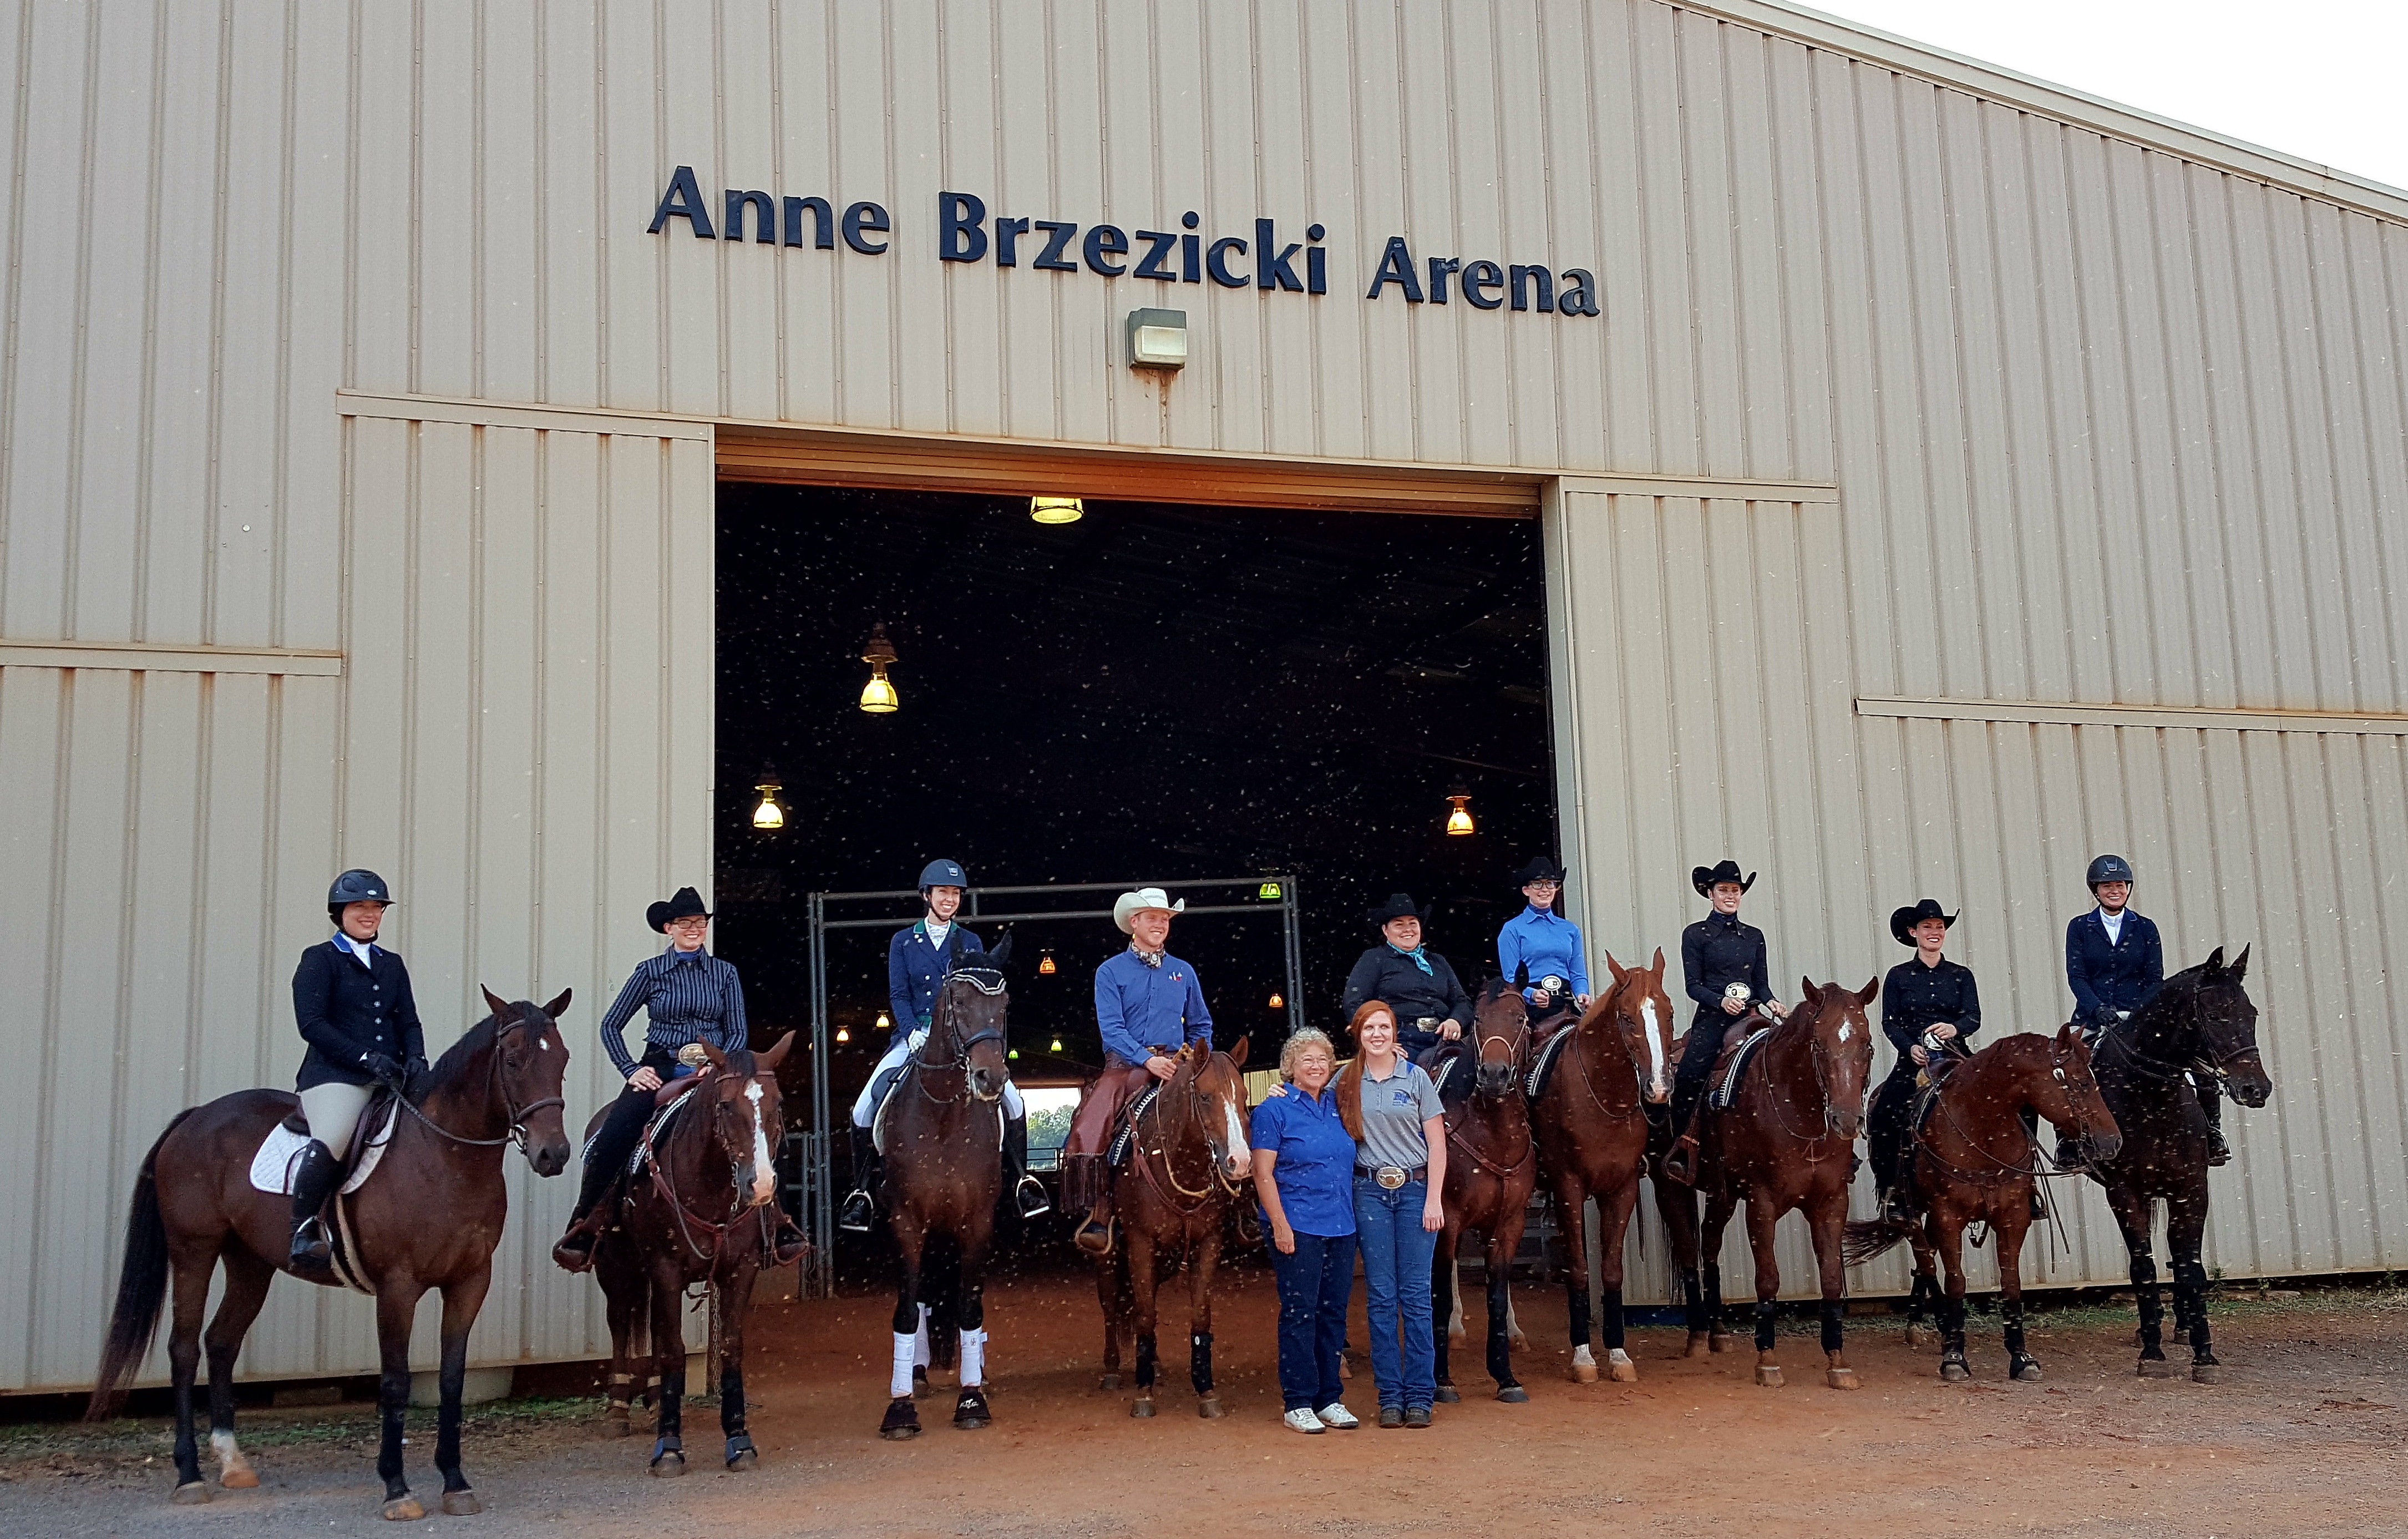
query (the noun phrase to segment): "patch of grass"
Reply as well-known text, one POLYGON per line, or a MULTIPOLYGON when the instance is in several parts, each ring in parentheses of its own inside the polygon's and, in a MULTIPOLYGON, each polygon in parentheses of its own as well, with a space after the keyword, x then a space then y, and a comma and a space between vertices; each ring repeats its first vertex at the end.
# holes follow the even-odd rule
MULTIPOLYGON (((164 1460, 173 1454, 173 1420, 142 1417, 98 1423, 34 1423, 0 1426, 0 1465, 68 1458, 124 1460, 151 1455, 164 1460)), ((376 1405, 366 1402, 294 1410, 243 1411, 237 1417, 237 1431, 244 1448, 374 1446, 379 1434, 376 1405)), ((463 1431, 469 1436, 521 1432, 566 1424, 597 1415, 599 1402, 592 1397, 528 1397, 466 1408, 463 1417, 463 1431)), ((405 1425, 411 1434, 434 1432, 437 1411, 413 1408, 405 1413, 405 1425)))

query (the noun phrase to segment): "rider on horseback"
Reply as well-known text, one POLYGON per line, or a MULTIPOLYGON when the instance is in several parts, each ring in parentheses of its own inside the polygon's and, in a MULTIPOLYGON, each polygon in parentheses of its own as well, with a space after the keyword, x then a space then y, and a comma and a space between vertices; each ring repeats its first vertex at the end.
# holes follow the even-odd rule
POLYGON ((1122 894, 1114 905, 1114 922, 1130 939, 1129 947, 1096 969, 1095 993, 1099 1031, 1106 1055, 1103 1073, 1087 1090, 1077 1110, 1064 1152, 1065 1205, 1086 1204, 1090 1210, 1072 1238, 1082 1250, 1099 1257, 1111 1254, 1112 1208, 1109 1148, 1126 1106, 1151 1078, 1168 1082, 1178 1071, 1172 1056, 1193 1042, 1211 1049, 1212 1022, 1193 965, 1167 953, 1171 919, 1184 909, 1183 899, 1174 904, 1159 886, 1122 894))
MULTIPOLYGON (((556 1263, 572 1273, 588 1270, 603 1222, 595 1212, 630 1160, 657 1105, 657 1094, 665 1081, 694 1072, 681 1064, 681 1049, 703 1043, 727 1054, 749 1047, 742 985, 734 965, 708 953, 704 945, 711 915, 694 887, 681 887, 670 900, 651 903, 646 915, 649 927, 669 938, 669 948, 637 965, 599 1026, 601 1043, 626 1083, 587 1147, 580 1196, 566 1230, 552 1251, 556 1263), (642 1058, 630 1057, 623 1031, 639 1007, 649 1017, 642 1058)), ((803 1236, 781 1208, 772 1248, 772 1264, 789 1265, 804 1249, 803 1236)))
POLYGON ((341 873, 331 885, 326 906, 338 931, 329 942, 305 950, 292 983, 299 1032, 309 1045, 295 1083, 311 1138, 293 1178, 293 1230, 288 1261, 296 1272, 324 1273, 331 1265, 331 1245, 318 1216, 339 1174, 342 1160, 376 1086, 384 1084, 399 1093, 426 1070, 422 1031, 407 970, 398 955, 376 943, 382 913, 392 902, 389 885, 373 871, 355 869, 341 873))
MULTIPOLYGON (((985 955, 982 939, 955 920, 968 880, 959 862, 939 858, 924 866, 918 884, 924 912, 924 919, 895 933, 889 946, 890 1010, 899 1028, 853 1105, 851 1138, 855 1183, 838 1215, 839 1228, 866 1233, 872 1226, 881 1163, 872 1130, 879 1106, 910 1058, 924 1043, 933 1020, 936 999, 945 974, 962 960, 985 955)), ((1003 1157, 1018 1213, 1025 1220, 1051 1211, 1043 1187, 1028 1172, 1025 1109, 1017 1087, 1008 1083, 1001 1093, 1007 1117, 1003 1157)))
POLYGON ((1367 920, 1382 932, 1385 942, 1364 951, 1347 978, 1340 1010, 1350 1017, 1367 1000, 1387 1000, 1397 1013, 1398 1051, 1412 1058, 1444 1042, 1457 1042, 1472 1022, 1473 1003, 1446 958, 1426 949, 1422 930, 1430 909, 1416 910, 1409 893, 1393 893, 1383 907, 1367 912, 1367 920))
POLYGON ((1713 905, 1713 913, 1684 930, 1682 951, 1685 990, 1698 1007, 1673 1082, 1670 1126, 1683 1130, 1665 1164, 1668 1170, 1692 1166, 1698 1140, 1693 1122, 1694 1110, 1722 1052, 1726 1034, 1735 1021, 1762 1010, 1775 1019, 1786 1018, 1788 1009, 1771 997, 1767 962, 1768 949, 1764 932, 1738 919, 1742 898, 1756 878, 1754 872, 1742 877, 1736 862, 1727 857, 1714 867, 1693 869, 1693 887, 1713 905))
POLYGON ((1591 999, 1581 929, 1555 910, 1565 871, 1551 856, 1541 855, 1531 859, 1516 878, 1527 907, 1504 924, 1498 938, 1499 975, 1509 980, 1525 977, 1531 981, 1523 989, 1535 1024, 1568 1009, 1585 1010, 1591 999))
POLYGON ((1915 956, 1890 969, 1881 988, 1882 1028, 1899 1057, 1872 1100, 1868 1125, 1870 1161, 1883 1196, 1884 1216, 1901 1222, 1912 1220, 1914 1205, 1907 1189, 1912 1170, 1905 1154, 1919 1072, 1934 1061, 1929 1041, 1952 1055, 1968 1051, 1964 1044, 1981 1028, 1981 1010, 1973 972, 1942 956, 1947 931, 1957 916, 1944 913, 1937 900, 1929 898, 1894 912, 1889 925, 1898 942, 1915 947, 1915 956))
MULTIPOLYGON (((2066 943, 2067 978, 2076 1002, 2073 1021, 2094 1045, 2101 1033, 2154 999, 2165 980, 2162 943, 2155 923, 2128 907, 2136 878, 2129 864, 2119 855, 2103 855, 2091 861, 2086 878, 2096 901, 2094 909, 2069 921, 2066 943)), ((2210 1165, 2224 1165, 2231 1156, 2221 1128, 2221 1096, 2214 1075, 2191 1077, 2206 1122, 2210 1165)), ((2058 1163, 2068 1164, 2066 1148, 2059 1148, 2058 1163)))

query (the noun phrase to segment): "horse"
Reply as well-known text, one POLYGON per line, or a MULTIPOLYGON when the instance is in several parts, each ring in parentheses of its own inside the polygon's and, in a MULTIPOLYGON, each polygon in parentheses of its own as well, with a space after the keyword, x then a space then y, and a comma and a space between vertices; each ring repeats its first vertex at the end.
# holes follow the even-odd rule
MULTIPOLYGON (((1529 1064, 1530 1028, 1526 1006, 1519 991, 1498 979, 1486 984, 1476 1005, 1471 1061, 1456 1061, 1444 1094, 1448 1156, 1442 1195, 1444 1221, 1432 1262, 1433 1282, 1444 1297, 1433 1300, 1437 1314, 1449 1316, 1459 1306, 1455 1259, 1465 1231, 1476 1229, 1485 1236, 1484 1261, 1487 1320, 1486 1364, 1500 1402, 1523 1404, 1529 1396, 1512 1373, 1509 1301, 1511 1262, 1519 1247, 1537 1171, 1535 1145, 1524 1082, 1529 1064)), ((1449 1372, 1449 1332, 1436 1331, 1436 1397, 1440 1403, 1460 1402, 1449 1372)))
MULTIPOLYGON (((571 1001, 566 990, 549 1004, 509 1003, 484 990, 490 1014, 467 1030, 428 1071, 420 1100, 402 1100, 377 1172, 351 1197, 337 1197, 340 1269, 366 1281, 375 1295, 380 1352, 379 1473, 385 1482, 384 1518, 415 1521, 425 1510, 403 1478, 403 1424, 410 1387, 409 1341, 417 1303, 430 1287, 443 1294, 436 1465, 443 1478, 442 1511, 458 1516, 483 1510, 460 1466, 461 1401, 469 1334, 486 1292, 508 1207, 502 1149, 515 1143, 539 1176, 558 1175, 569 1158, 561 1090, 569 1052, 554 1025, 571 1001)), ((288 1270, 291 1199, 253 1188, 248 1172, 264 1141, 298 1105, 292 1092, 241 1090, 176 1115, 144 1158, 133 1190, 121 1277, 86 1419, 105 1419, 153 1339, 173 1275, 173 1312, 168 1354, 175 1400, 177 1504, 210 1500, 197 1462, 193 1394, 211 1275, 223 1260, 225 1290, 208 1330, 211 1439, 223 1489, 251 1489, 260 1481, 236 1443, 234 1367, 276 1273, 288 1270)), ((336 1287, 334 1274, 294 1273, 305 1280, 336 1287)))
MULTIPOLYGON (((657 1388, 655 1444, 648 1466, 655 1476, 682 1475, 681 1416, 686 1359, 679 1306, 685 1288, 700 1281, 713 1289, 725 1467, 750 1471, 759 1460, 747 1430, 743 1382, 744 1333, 753 1283, 773 1243, 777 1174, 774 1154, 784 1133, 777 1072, 795 1040, 791 1030, 763 1054, 702 1045, 708 1070, 663 1087, 678 1110, 647 1131, 628 1190, 617 1202, 616 1218, 595 1245, 595 1271, 605 1296, 613 1348, 606 1418, 623 1434, 629 1430, 629 1393, 647 1345, 652 1361, 645 1366, 657 1388)), ((586 1132, 589 1140, 610 1113, 608 1104, 595 1114, 586 1132)))
POLYGON ((1637 1369, 1626 1351, 1623 1250, 1651 1135, 1647 1106, 1668 1104, 1671 1087, 1671 1005, 1661 985, 1665 964, 1660 947, 1649 967, 1627 969, 1607 956, 1614 985, 1595 998, 1556 1055, 1555 1068, 1532 1108, 1540 1175, 1548 1185, 1564 1230, 1572 1381, 1595 1383, 1598 1373, 1591 1346, 1589 1280, 1584 1231, 1584 1204, 1592 1195, 1598 1200, 1603 1333, 1612 1382, 1636 1382, 1637 1369))
POLYGON ((2000 1312, 2011 1380, 2038 1381, 2043 1376, 2038 1361, 2026 1348, 2019 1259, 2032 1214, 2032 1197, 2041 1168, 2038 1145, 2024 1118, 2035 1114, 2107 1158, 2115 1156, 2123 1139, 2101 1095, 2088 1046, 2070 1026, 2055 1034, 2012 1033, 1942 1070, 1922 1126, 1912 1134, 1908 1169, 1923 1223, 1876 1219, 1847 1224, 1843 1252, 1848 1265, 1863 1264, 1904 1240, 1913 1245, 1915 1272, 1908 1329, 1912 1345, 1924 1301, 1941 1293, 1934 1275, 1934 1252, 1945 1268, 1946 1288, 1941 1314, 1941 1377, 1951 1382, 1966 1380, 1964 1235, 1969 1225, 1983 1222, 1996 1238, 2002 1299, 2000 1312))
POLYGON ((2188 1334, 2195 1381, 2214 1384, 2221 1377, 2204 1306, 2207 1277, 2200 1257, 2209 1206, 2205 1123, 2188 1075, 2208 1072, 2221 1081, 2231 1099, 2249 1109, 2265 1105, 2273 1086, 2259 1057, 2256 1035, 2257 1010, 2243 985, 2250 949, 2246 947, 2228 966, 2218 946, 2206 961, 2169 978, 2153 1000, 2102 1033, 2092 1055, 2102 1094, 2124 1138, 2119 1151, 2089 1161, 2088 1172, 2103 1187, 2130 1257, 2130 1276, 2140 1317, 2140 1376, 2171 1376, 2162 1345, 2162 1315, 2151 1240, 2151 1209, 2156 1199, 2167 1201, 2175 1326, 2188 1334))
POLYGON ((883 1103, 885 1202, 898 1255, 898 1295, 893 1321, 897 1375, 879 1434, 891 1441, 916 1437, 922 1430, 912 1394, 911 1373, 922 1320, 923 1268, 930 1239, 948 1239, 957 1252, 958 1283, 953 1292, 959 1332, 960 1376, 953 1424, 962 1431, 984 1429, 993 1418, 983 1389, 983 1276, 1001 1191, 1002 1094, 1010 1076, 1006 1055, 1009 998, 1003 969, 1011 950, 1010 935, 986 954, 965 958, 956 934, 947 973, 939 981, 927 1036, 883 1103))
MULTIPOLYGON (((1677 1139, 1667 1103, 1661 1116, 1650 1114, 1645 1166, 1666 1233, 1673 1284, 1682 1294, 1687 1340, 1682 1356, 1693 1359, 1727 1350, 1730 1338, 1718 1313, 1721 1287, 1719 1257, 1701 1257, 1699 1203, 1697 1190, 1668 1173, 1665 1163, 1677 1139), (1718 1302, 1711 1310, 1705 1302, 1709 1294, 1718 1302)), ((1669 1058, 1675 1066, 1681 1061, 1686 1040, 1685 1032, 1672 1040, 1669 1058)))
MULTIPOLYGON (((1801 979, 1801 1004, 1764 1038, 1727 1110, 1702 1108, 1698 1187, 1705 1198, 1700 1254, 1716 1255, 1732 1212, 1743 1200, 1756 1276, 1756 1384, 1775 1388, 1784 1382, 1773 1346, 1780 1275, 1774 1239, 1778 1218, 1793 1209, 1804 1210, 1812 1233, 1821 1285, 1821 1345, 1827 1356, 1826 1382, 1832 1388, 1856 1389, 1860 1384, 1843 1351, 1843 1237, 1855 1143, 1862 1130, 1873 1049, 1865 1009, 1879 993, 1878 976, 1858 992, 1801 979)), ((1717 1320, 1722 1313, 1717 1276, 1709 1279, 1707 1307, 1717 1320)))
POLYGON ((1189 1286, 1191 1375, 1199 1417, 1211 1419, 1225 1414, 1213 1383, 1211 1287, 1224 1242, 1225 1219, 1235 1199, 1250 1193, 1251 1151, 1242 1069, 1249 1043, 1242 1038, 1225 1053, 1190 1043, 1174 1056, 1175 1072, 1131 1118, 1129 1161, 1111 1178, 1123 1243, 1096 1262, 1098 1296, 1104 1316, 1102 1390, 1120 1388, 1122 1339, 1135 1338, 1133 1417, 1155 1416, 1157 1294, 1167 1269, 1185 1265, 1189 1286))

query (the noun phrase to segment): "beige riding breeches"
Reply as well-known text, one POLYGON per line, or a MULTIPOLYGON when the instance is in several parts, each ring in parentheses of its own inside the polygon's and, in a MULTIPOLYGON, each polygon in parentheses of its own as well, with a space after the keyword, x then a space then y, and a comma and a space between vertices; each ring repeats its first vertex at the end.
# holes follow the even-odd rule
POLYGON ((374 1087, 333 1081, 298 1091, 301 1106, 312 1138, 323 1143, 338 1160, 345 1156, 374 1087))

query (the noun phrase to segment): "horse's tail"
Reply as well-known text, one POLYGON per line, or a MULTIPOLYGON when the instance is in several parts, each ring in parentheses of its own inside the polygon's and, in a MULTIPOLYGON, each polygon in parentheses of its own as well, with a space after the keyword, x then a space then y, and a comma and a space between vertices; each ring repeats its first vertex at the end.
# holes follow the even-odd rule
POLYGON ((127 1221, 118 1295, 105 1338, 99 1372, 85 1412, 86 1421, 105 1420, 113 1410, 120 1388, 147 1354, 154 1337, 167 1290, 169 1275, 168 1242, 158 1199, 155 1167, 160 1146, 193 1112, 189 1108, 173 1117, 141 1162, 127 1221))
POLYGON ((1844 1228, 1842 1257, 1846 1266, 1861 1265, 1873 1259, 1912 1237, 1916 1226, 1911 1222, 1888 1218, 1849 1221, 1844 1228))

